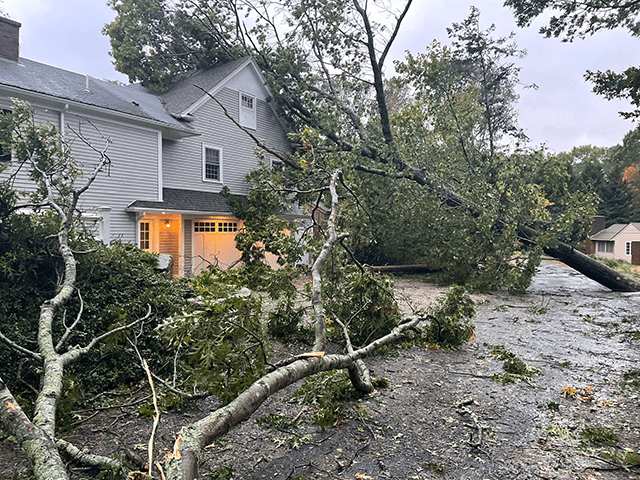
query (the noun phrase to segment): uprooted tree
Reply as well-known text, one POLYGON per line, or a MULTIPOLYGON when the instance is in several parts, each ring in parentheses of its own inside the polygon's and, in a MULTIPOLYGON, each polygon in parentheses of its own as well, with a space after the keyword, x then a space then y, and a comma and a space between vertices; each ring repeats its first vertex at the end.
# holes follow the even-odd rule
MULTIPOLYGON (((327 264, 348 234, 339 227, 340 196, 351 195, 340 170, 320 174, 328 183, 313 193, 324 193, 330 208, 324 242, 320 242, 311 271, 310 308, 315 340, 309 353, 271 364, 265 346, 260 301, 246 286, 262 287, 280 300, 270 317, 275 322, 291 315, 291 277, 298 248, 296 240, 285 234, 273 213, 277 203, 291 197, 289 189, 274 190, 269 182, 258 183, 251 196, 258 196, 243 213, 248 228, 244 242, 246 256, 241 272, 208 272, 191 284, 199 295, 196 305, 155 323, 157 335, 174 353, 194 385, 218 396, 223 406, 193 424, 185 425, 175 443, 174 450, 162 460, 154 460, 152 435, 147 462, 149 475, 156 471, 165 479, 198 479, 197 464, 204 448, 253 413, 273 393, 315 373, 345 369, 356 391, 372 392, 372 380, 363 359, 382 346, 391 344, 435 318, 439 328, 427 330, 424 337, 436 342, 446 321, 463 320, 458 331, 446 338, 450 347, 468 340, 474 329, 467 321, 476 314, 472 301, 459 289, 431 313, 421 312, 410 318, 402 317, 395 307, 390 283, 360 269, 339 268, 341 279, 332 278, 327 264), (262 259, 265 250, 284 255, 280 271, 267 273, 262 259), (340 282, 351 285, 353 300, 346 302, 327 291, 340 282), (270 241, 257 248, 252 235, 258 228, 251 228, 260 216, 270 241), (324 354, 329 335, 340 339, 345 351, 340 354, 324 354), (251 205, 269 210, 267 222, 261 211, 251 211, 251 205), (328 332, 328 318, 337 327, 328 332)), ((27 456, 38 479, 68 479, 64 458, 97 468, 124 469, 122 462, 84 451, 58 437, 58 408, 63 395, 65 371, 111 337, 127 332, 129 342, 153 388, 153 378, 171 392, 194 398, 156 376, 147 363, 142 345, 141 326, 152 318, 151 301, 144 315, 129 322, 114 322, 81 346, 76 343, 91 323, 85 318, 92 305, 82 303, 83 275, 78 275, 76 256, 90 254, 73 249, 92 244, 81 235, 77 207, 80 197, 109 163, 108 140, 103 149, 95 149, 97 161, 91 172, 84 176, 52 125, 35 125, 29 105, 16 101, 12 113, 2 116, 3 147, 11 148, 14 171, 27 170, 36 187, 27 206, 10 187, 11 178, 4 184, 2 222, 12 222, 22 209, 49 210, 56 236, 56 246, 49 255, 60 254, 58 282, 53 296, 42 301, 34 332, 27 332, 28 322, 21 329, 22 338, 37 337, 36 348, 25 347, 2 332, 0 339, 5 346, 39 366, 39 388, 31 387, 35 394, 32 415, 27 416, 4 379, 0 379, 0 421, 4 429, 12 434, 27 456), (75 309, 70 307, 73 296, 81 299, 75 309)))
POLYGON ((316 165, 339 165, 360 201, 344 214, 353 238, 345 241, 361 263, 427 263, 453 280, 469 279, 482 289, 506 285, 520 292, 528 283, 543 250, 614 290, 639 290, 640 286, 573 249, 576 232, 586 232, 598 199, 589 192, 567 189, 568 172, 549 160, 544 151, 532 149, 518 127, 514 104, 519 84, 516 60, 521 54, 510 37, 493 39, 492 27, 485 31, 479 28, 479 12, 473 8, 468 18, 448 29, 452 48, 431 44, 425 54, 411 55, 397 67, 399 75, 388 81, 384 75, 389 51, 413 2, 391 2, 271 0, 256 4, 242 0, 190 1, 176 4, 154 0, 143 2, 124 0, 111 3, 118 17, 103 30, 110 38, 117 69, 157 91, 168 88, 178 71, 184 76, 194 69, 210 67, 218 60, 252 54, 263 69, 281 116, 299 133, 295 140, 304 149, 300 155, 282 158, 290 168, 284 174, 286 186, 290 188, 305 177, 301 190, 314 188, 306 173, 312 155, 316 165), (143 27, 147 35, 135 34, 143 27), (542 181, 552 180, 550 188, 542 181))

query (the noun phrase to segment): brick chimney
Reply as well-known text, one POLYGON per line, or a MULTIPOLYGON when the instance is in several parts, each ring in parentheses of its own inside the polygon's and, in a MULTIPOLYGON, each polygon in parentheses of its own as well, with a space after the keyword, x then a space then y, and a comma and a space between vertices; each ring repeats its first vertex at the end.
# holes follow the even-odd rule
POLYGON ((8 59, 17 62, 19 57, 19 31, 21 24, 8 18, 0 17, 0 58, 8 59))
MULTIPOLYGON (((594 235, 602 230, 606 228, 606 216, 595 216, 592 222, 592 227, 590 233, 587 235, 591 236, 594 235)), ((595 254, 595 244, 588 237, 585 242, 585 254, 595 254)))

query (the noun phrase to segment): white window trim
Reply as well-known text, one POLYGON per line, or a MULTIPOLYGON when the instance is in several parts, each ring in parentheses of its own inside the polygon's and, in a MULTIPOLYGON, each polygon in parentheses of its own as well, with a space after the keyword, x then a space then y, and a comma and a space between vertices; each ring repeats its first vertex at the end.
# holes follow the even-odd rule
POLYGON ((238 121, 242 126, 253 130, 257 130, 257 100, 256 96, 243 91, 239 91, 238 101, 239 103, 239 117, 238 121), (253 99, 253 109, 249 109, 242 106, 242 95, 249 97, 253 99), (247 122, 243 122, 243 118, 242 111, 247 112, 251 112, 252 116, 252 120, 251 124, 247 124, 247 122))
POLYGON ((275 170, 280 171, 284 171, 285 165, 284 161, 276 157, 269 155, 269 163, 271 167, 275 170))
POLYGON ((223 183, 223 151, 222 147, 219 147, 203 144, 202 145, 202 178, 203 182, 223 183), (206 177, 206 149, 219 150, 219 179, 211 179, 206 177))
POLYGON ((630 241, 626 241, 625 244, 625 255, 630 256, 631 256, 632 252, 632 242, 630 241))

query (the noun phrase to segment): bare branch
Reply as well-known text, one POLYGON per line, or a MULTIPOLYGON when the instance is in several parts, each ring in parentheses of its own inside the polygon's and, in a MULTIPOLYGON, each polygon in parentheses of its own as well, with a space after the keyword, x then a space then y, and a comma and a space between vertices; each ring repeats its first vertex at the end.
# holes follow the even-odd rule
MULTIPOLYGON (((371 393, 374 389, 369 370, 362 359, 356 359, 353 364, 347 368, 351 380, 354 387, 359 391, 366 393, 371 393)), ((337 316, 333 315, 333 319, 341 326, 345 340, 347 350, 349 354, 354 354, 354 349, 352 345, 347 327, 337 316)), ((361 312, 357 312, 355 316, 361 312)))
POLYGON ((122 466, 121 462, 112 458, 88 453, 86 451, 82 450, 65 440, 61 439, 56 439, 56 445, 60 450, 65 452, 73 461, 86 466, 116 469, 122 466))
POLYGON ((149 468, 148 473, 149 477, 153 477, 153 463, 155 435, 160 419, 160 412, 158 406, 157 396, 151 372, 145 359, 142 359, 142 366, 147 376, 150 387, 152 392, 154 409, 154 416, 151 434, 148 444, 148 462, 149 468))
POLYGON ((0 340, 12 349, 29 357, 35 360, 42 365, 43 359, 41 355, 37 353, 27 349, 19 345, 8 338, 0 332, 0 340))
POLYGON ((75 328, 79 322, 81 318, 84 308, 84 303, 79 289, 77 289, 77 293, 79 298, 80 304, 79 311, 73 324, 67 328, 65 324, 65 332, 55 347, 55 351, 59 351, 62 346, 67 339, 69 335, 75 328))
POLYGON ((148 310, 145 316, 137 319, 126 325, 121 326, 103 334, 93 339, 87 346, 80 348, 76 348, 67 352, 60 357, 64 365, 66 365, 75 360, 85 353, 92 349, 96 345, 106 339, 115 334, 130 328, 149 318, 152 312, 151 304, 148 304, 148 310))
POLYGON ((330 183, 330 191, 332 200, 331 213, 328 220, 328 228, 329 236, 322 248, 311 269, 312 279, 312 304, 315 314, 315 340, 314 351, 318 352, 324 350, 326 339, 326 322, 324 309, 321 292, 322 282, 321 271, 335 243, 340 240, 336 232, 335 224, 339 209, 339 201, 336 186, 338 180, 342 173, 339 169, 333 173, 330 183))
POLYGON ((406 5, 397 22, 393 32, 384 49, 381 55, 378 64, 382 67, 389 51, 398 33, 403 20, 408 12, 413 0, 408 0, 406 5))

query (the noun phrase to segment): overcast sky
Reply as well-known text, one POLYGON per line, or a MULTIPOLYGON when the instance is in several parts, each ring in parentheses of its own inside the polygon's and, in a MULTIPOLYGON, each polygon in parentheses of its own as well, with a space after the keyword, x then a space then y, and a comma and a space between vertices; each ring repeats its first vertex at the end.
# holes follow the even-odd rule
MULTIPOLYGON (((518 108, 520 124, 535 145, 546 143, 551 151, 565 151, 580 145, 611 146, 620 143, 625 133, 634 128, 635 124, 620 118, 616 112, 629 109, 628 103, 621 101, 608 101, 592 93, 590 85, 583 80, 585 69, 622 71, 632 65, 640 65, 640 39, 634 39, 624 30, 602 32, 593 37, 567 44, 555 39, 544 39, 538 32, 540 21, 526 29, 517 29, 511 12, 502 6, 502 0, 475 0, 471 2, 446 0, 416 0, 404 24, 391 55, 392 59, 402 59, 406 50, 416 53, 423 51, 434 38, 446 44, 447 37, 445 28, 468 17, 470 4, 480 9, 481 28, 486 29, 493 23, 497 27, 496 35, 505 36, 515 30, 518 47, 528 50, 528 56, 516 62, 521 67, 520 78, 523 84, 538 84, 539 90, 521 89, 518 108)), ((106 4, 106 0, 0 0, 0 6, 9 17, 22 23, 20 56, 98 78, 127 81, 125 76, 115 71, 108 53, 110 49, 108 38, 101 34, 102 26, 114 18, 115 14, 106 4)))

